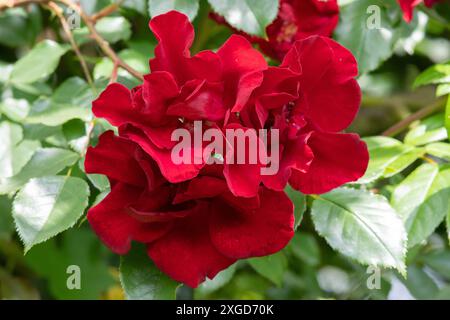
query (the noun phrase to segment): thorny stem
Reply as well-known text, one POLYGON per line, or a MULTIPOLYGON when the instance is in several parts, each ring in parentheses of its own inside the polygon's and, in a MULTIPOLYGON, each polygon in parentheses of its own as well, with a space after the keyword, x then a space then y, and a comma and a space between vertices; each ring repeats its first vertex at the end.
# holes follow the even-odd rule
POLYGON ((50 10, 56 14, 60 21, 63 29, 71 45, 79 60, 85 76, 94 93, 96 93, 96 89, 94 85, 93 80, 90 73, 86 62, 78 46, 75 41, 69 25, 66 19, 63 14, 63 10, 57 4, 53 2, 49 2, 47 6, 50 10))

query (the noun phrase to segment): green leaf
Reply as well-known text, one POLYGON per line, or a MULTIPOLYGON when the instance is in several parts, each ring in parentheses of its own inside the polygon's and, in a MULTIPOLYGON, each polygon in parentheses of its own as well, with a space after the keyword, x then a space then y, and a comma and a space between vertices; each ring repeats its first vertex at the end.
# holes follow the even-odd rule
POLYGON ((231 266, 217 274, 214 278, 215 279, 207 279, 194 291, 197 293, 203 295, 207 295, 219 289, 228 283, 233 277, 236 271, 236 267, 237 265, 236 263, 231 266))
POLYGON ((181 12, 187 15, 191 21, 195 18, 199 9, 199 0, 148 0, 149 12, 152 18, 158 15, 174 10, 181 12))
POLYGON ((320 256, 320 248, 318 243, 313 235, 302 232, 300 233, 296 233, 290 243, 289 248, 294 255, 301 260, 307 264, 314 267, 320 264, 321 257, 320 256))
POLYGON ((68 121, 74 119, 79 119, 87 122, 92 117, 91 110, 91 104, 95 97, 91 87, 83 80, 77 77, 72 77, 63 82, 55 91, 51 98, 42 98, 38 99, 34 102, 28 115, 23 122, 30 124, 43 124, 49 126, 57 126, 63 124, 68 121))
POLYGON ((446 64, 437 64, 427 69, 423 72, 416 78, 412 87, 416 88, 420 86, 431 84, 435 84, 450 83, 450 63, 446 64))
POLYGON ((176 290, 179 284, 168 277, 159 270, 152 262, 148 256, 144 247, 140 246, 135 246, 128 254, 121 257, 120 270, 120 279, 127 299, 134 300, 170 300, 175 299, 176 294, 176 290))
POLYGON ((444 118, 442 113, 439 113, 414 124, 412 128, 406 135, 404 139, 405 144, 416 146, 423 145, 438 141, 447 139, 448 136, 445 127, 444 118))
POLYGON ((86 82, 86 81, 78 77, 71 77, 66 80, 56 89, 51 98, 53 103, 60 104, 68 104, 72 105, 86 108, 90 108, 91 102, 95 97, 90 86, 86 82))
MULTIPOLYGON (((149 73, 148 57, 144 55, 140 52, 135 50, 129 49, 125 49, 118 53, 118 56, 125 62, 135 69, 143 74, 149 73)), ((96 65, 93 73, 95 79, 107 78, 108 79, 110 78, 114 68, 113 62, 108 58, 102 58, 96 65)), ((124 69, 120 68, 118 71, 118 75, 120 82, 130 87, 137 85, 136 79, 124 69)))
POLYGON ((450 145, 449 143, 439 142, 435 142, 437 143, 432 143, 425 146, 425 149, 427 153, 436 157, 444 159, 448 161, 450 161, 450 145))
POLYGON ((313 204, 311 214, 315 227, 319 234, 325 238, 332 248, 364 264, 398 268, 401 273, 405 274, 406 233, 401 220, 385 198, 362 190, 340 188, 320 196, 313 204))
POLYGON ((3 142, 0 146, 0 177, 5 178, 10 177, 18 173, 28 161, 29 161, 36 149, 40 147, 40 143, 37 141, 23 140, 23 132, 21 126, 5 121, 0 123, 0 136, 3 140, 3 142))
POLYGON ((357 183, 364 184, 369 183, 383 176, 387 177, 395 174, 401 171, 423 154, 423 151, 415 149, 414 147, 404 145, 396 139, 382 136, 375 136, 362 139, 367 143, 370 157, 368 168, 364 176, 359 179, 357 183))
POLYGON ((423 164, 406 177, 394 190, 391 197, 391 204, 397 211, 404 221, 408 220, 416 209, 423 203, 431 186, 439 171, 437 166, 430 164, 423 164))
POLYGON ((265 28, 274 21, 278 13, 279 4, 278 1, 268 0, 208 0, 215 12, 223 16, 229 24, 237 29, 245 32, 251 35, 254 35, 265 38, 266 34, 265 28))
MULTIPOLYGON (((95 27, 97 31, 107 42, 112 43, 116 43, 122 40, 127 41, 132 34, 130 22, 120 15, 116 17, 106 17, 102 18, 97 22, 95 27)), ((76 41, 79 45, 86 43, 90 40, 90 33, 88 27, 82 27, 74 30, 73 34, 76 41)))
POLYGON ((13 204, 13 215, 19 235, 25 246, 25 252, 35 245, 39 243, 43 242, 65 230, 72 227, 78 220, 83 213, 88 204, 89 188, 86 182, 80 178, 60 176, 47 176, 42 178, 31 179, 19 192, 15 198, 13 204))
POLYGON ((149 0, 125 0, 123 3, 123 7, 134 10, 135 11, 143 15, 146 15, 147 9, 147 1, 149 0))
POLYGON ((436 91, 436 96, 439 97, 444 96, 450 94, 450 83, 444 83, 446 84, 441 84, 437 86, 436 91))
POLYGON ((7 82, 9 78, 13 68, 13 64, 7 64, 1 61, 0 62, 0 83, 5 83, 7 82))
POLYGON ((91 15, 99 11, 104 8, 110 4, 111 4, 111 0, 79 0, 80 4, 83 9, 86 13, 86 14, 91 15))
POLYGON ((74 164, 80 156, 73 152, 67 150, 56 148, 41 148, 36 151, 30 160, 17 175, 9 178, 0 178, 0 194, 6 194, 14 192, 32 178, 40 177, 57 174, 58 173, 65 168, 74 164))
POLYGON ((271 281, 278 286, 282 285, 284 274, 287 269, 287 260, 283 252, 278 252, 278 253, 268 256, 256 258, 248 259, 249 264, 260 274, 271 281))
POLYGON ((424 125, 420 125, 408 132, 405 138, 405 143, 412 145, 426 145, 426 144, 447 139, 447 133, 446 128, 442 127, 433 130, 427 131, 424 125))
POLYGON ((0 102, 0 111, 10 119, 14 121, 20 122, 24 120, 29 112, 30 106, 29 102, 24 99, 7 98, 0 102))
MULTIPOLYGON (((86 175, 89 180, 94 186, 96 188, 101 192, 105 191, 110 189, 110 184, 109 180, 105 175, 97 174, 86 174, 86 175)), ((84 163, 85 161, 85 157, 78 162, 79 169, 80 168, 84 173, 85 171, 84 163)))
POLYGON ((450 209, 450 204, 448 200, 450 196, 450 169, 439 171, 438 165, 428 164, 423 164, 414 171, 397 186, 394 190, 391 197, 391 205, 398 211, 404 222, 408 235, 408 246, 412 247, 424 241, 436 228, 442 221, 450 209))
MULTIPOLYGON (((399 6, 394 0, 359 0, 351 3, 341 8, 340 17, 340 21, 335 32, 337 41, 350 50, 354 55, 358 62, 358 67, 361 74, 374 70, 393 54, 395 45, 399 38, 404 38, 408 36, 402 28, 402 24, 399 6), (379 26, 375 26, 376 18, 379 12, 379 26), (375 11, 368 11, 369 8, 375 11)), ((411 28, 410 33, 415 29, 411 28)), ((416 21, 411 22, 416 24, 416 21)))
POLYGON ((412 149, 402 154, 396 159, 387 165, 383 174, 383 177, 388 178, 386 177, 391 177, 400 172, 401 172, 425 154, 425 150, 422 148, 412 148, 412 149))
POLYGON ((303 218, 304 212, 305 212, 307 207, 306 204, 306 196, 299 191, 295 190, 290 186, 288 185, 286 188, 286 192, 293 203, 294 205, 294 213, 295 219, 294 230, 296 230, 299 226, 303 218))
POLYGON ((88 108, 77 105, 65 104, 61 104, 55 103, 49 99, 43 98, 37 100, 32 106, 30 113, 24 122, 30 124, 42 124, 48 126, 58 126, 70 120, 75 119, 79 119, 84 121, 88 121, 91 116, 91 112, 88 108))
POLYGON ((131 35, 131 23, 123 17, 119 16, 117 17, 105 17, 99 20, 96 24, 96 29, 105 40, 111 43, 115 43, 121 40, 128 40, 131 35))
POLYGON ((16 62, 11 73, 10 79, 12 83, 25 84, 32 83, 36 81, 47 77, 54 72, 59 63, 60 58, 66 53, 69 47, 67 46, 61 45, 51 40, 45 40, 32 47, 34 48, 22 58, 16 62))

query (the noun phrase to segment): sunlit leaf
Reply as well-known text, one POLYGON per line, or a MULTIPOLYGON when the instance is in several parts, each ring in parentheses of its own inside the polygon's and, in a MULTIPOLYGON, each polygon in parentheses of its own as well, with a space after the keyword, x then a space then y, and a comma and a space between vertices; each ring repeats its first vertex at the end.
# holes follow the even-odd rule
POLYGON ((16 83, 21 83, 25 84, 34 82, 47 77, 52 74, 58 65, 60 59, 67 51, 69 47, 65 45, 61 45, 51 40, 44 40, 39 43, 29 52, 22 58, 16 62, 11 73, 10 78, 11 82, 16 83))
POLYGON ((152 17, 174 10, 181 12, 187 15, 191 21, 195 18, 199 9, 199 0, 148 0, 148 3, 150 15, 152 17))
POLYGON ((279 5, 278 1, 266 0, 208 0, 215 12, 223 16, 230 25, 249 34, 262 37, 266 37, 266 33, 265 29, 277 16, 279 5))
POLYGON ((327 240, 331 247, 345 255, 365 264, 397 268, 401 273, 405 273, 406 233, 402 221, 395 211, 384 197, 360 190, 341 188, 322 195, 313 203, 311 214, 317 232, 327 240))
POLYGON ((25 251, 27 251, 33 246, 46 240, 73 226, 78 220, 83 213, 88 203, 89 188, 85 181, 79 178, 60 176, 47 176, 42 178, 31 179, 18 193, 13 203, 13 215, 18 232, 25 245, 25 251))
POLYGON ((9 178, 0 178, 0 194, 7 194, 17 190, 32 178, 36 178, 56 174, 68 166, 73 165, 79 157, 79 155, 73 152, 67 150, 56 148, 41 148, 36 151, 30 160, 22 169, 19 173, 9 178))

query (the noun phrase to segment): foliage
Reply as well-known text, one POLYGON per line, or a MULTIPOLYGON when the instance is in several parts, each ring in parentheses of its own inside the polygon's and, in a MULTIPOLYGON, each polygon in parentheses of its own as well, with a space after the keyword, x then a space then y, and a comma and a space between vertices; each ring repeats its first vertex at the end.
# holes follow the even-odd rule
POLYGON ((405 297, 398 293, 403 287, 416 299, 450 299, 450 61, 450 9, 444 4, 428 9, 418 8, 411 24, 404 23, 396 1, 366 0, 342 1, 339 25, 333 37, 352 51, 359 63, 359 82, 363 91, 362 109, 351 130, 363 135, 370 152, 369 169, 360 180, 322 195, 305 196, 291 189, 286 190, 295 205, 296 235, 285 249, 272 256, 251 259, 237 263, 193 291, 168 278, 149 261, 143 247, 134 246, 130 254, 119 259, 102 247, 85 222, 86 211, 109 193, 109 183, 103 176, 85 174, 82 160, 89 145, 95 144, 99 135, 110 128, 106 122, 92 119, 91 103, 110 81, 117 81, 131 88, 140 83, 135 74, 146 74, 156 41, 147 29, 148 18, 173 9, 186 13, 195 24, 197 33, 196 50, 215 49, 230 33, 229 28, 208 18, 208 13, 213 11, 223 16, 232 27, 265 38, 265 28, 275 19, 279 6, 276 0, 195 0, 126 0, 115 6, 112 0, 81 1, 82 9, 94 25, 99 38, 94 37, 85 20, 68 34, 62 29, 57 12, 50 7, 33 4, 8 9, 0 5, 0 213, 0 298, 117 299, 229 298, 233 299, 364 298, 380 299, 405 297), (82 269, 81 290, 69 290, 66 286, 69 265, 77 265, 82 269), (369 289, 365 283, 371 274, 366 266, 379 267, 381 271, 381 288, 369 289), (370 6, 379 6, 381 28, 367 28, 370 6), (108 12, 107 16, 95 16, 99 12, 108 12))

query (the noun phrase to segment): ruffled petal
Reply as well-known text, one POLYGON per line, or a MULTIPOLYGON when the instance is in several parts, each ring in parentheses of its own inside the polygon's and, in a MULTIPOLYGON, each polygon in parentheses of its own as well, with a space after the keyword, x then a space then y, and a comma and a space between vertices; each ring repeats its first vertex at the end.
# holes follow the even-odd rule
POLYGON ((188 201, 193 200, 208 198, 212 198, 220 195, 224 193, 228 190, 226 182, 222 179, 214 177, 206 176, 201 176, 189 181, 183 190, 179 190, 174 199, 172 204, 177 204, 188 201))
POLYGON ((86 173, 92 173, 103 174, 114 180, 137 186, 142 186, 146 184, 145 174, 136 160, 136 154, 139 147, 130 140, 115 136, 113 131, 108 131, 99 136, 99 142, 96 147, 89 147, 86 155, 85 166, 86 173))
POLYGON ((133 106, 130 90, 124 86, 118 83, 113 83, 108 86, 92 104, 92 111, 96 117, 106 119, 112 126, 118 126, 140 119, 133 106))
MULTIPOLYGON (((131 127, 122 127, 120 132, 122 136, 126 137, 135 142, 152 158, 155 160, 163 176, 171 183, 179 183, 193 178, 198 175, 199 172, 204 164, 195 164, 193 158, 191 159, 190 164, 180 163, 182 164, 175 164, 172 158, 172 150, 159 148, 141 131, 131 127)), ((191 150, 191 155, 195 155, 195 152, 191 150)))
POLYGON ((225 82, 225 92, 227 92, 227 107, 236 112, 240 111, 245 105, 254 89, 262 83, 263 77, 262 71, 268 68, 267 63, 261 53, 254 49, 248 41, 244 37, 236 35, 232 35, 218 51, 217 53, 222 62, 223 72, 223 79, 225 82))
POLYGON ((339 8, 337 0, 330 0, 326 1, 320 0, 299 0, 291 2, 295 14, 298 27, 298 31, 296 35, 296 39, 302 39, 312 35, 317 35, 330 37, 337 24, 339 19, 339 8))
POLYGON ((301 95, 295 112, 304 113, 320 131, 334 132, 341 131, 350 125, 358 111, 361 99, 361 91, 355 77, 357 73, 357 63, 353 55, 348 50, 329 38, 314 36, 301 41, 297 41, 283 62, 282 66, 297 69, 301 65, 300 88, 301 95))
POLYGON ((368 164, 369 156, 366 144, 356 134, 324 133, 314 132, 308 141, 308 145, 313 150, 314 158, 309 168, 306 173, 295 170, 293 170, 289 182, 293 188, 307 194, 319 194, 327 192, 344 184, 358 179, 365 173, 368 164))
POLYGON ((205 79, 209 81, 216 81, 220 80, 222 67, 219 57, 213 51, 203 51, 191 58, 190 48, 193 42, 195 34, 194 29, 187 16, 177 11, 171 11, 167 13, 160 15, 152 19, 149 24, 150 28, 158 40, 158 44, 155 49, 155 58, 150 60, 150 65, 152 72, 159 71, 166 71, 172 74, 180 85, 192 79, 205 79))
MULTIPOLYGON (((265 160, 266 156, 266 150, 262 141, 257 135, 256 131, 250 128, 246 128, 238 124, 229 124, 223 129, 227 130, 230 129, 236 134, 242 132, 243 134, 234 139, 236 141, 227 140, 226 145, 226 153, 225 157, 227 159, 224 165, 223 173, 230 190, 235 196, 248 198, 256 196, 261 182, 261 170, 264 166, 261 160, 265 160), (242 147, 239 142, 243 138, 246 143, 242 147), (248 138, 243 135, 249 133, 248 138), (233 159, 233 164, 229 161, 233 159), (234 149, 230 148, 234 145, 234 149), (239 159, 240 155, 243 159, 239 159)), ((227 135, 227 139, 232 138, 227 135)))
POLYGON ((313 159, 313 153, 307 142, 310 135, 302 135, 295 140, 291 140, 284 146, 283 150, 280 150, 279 167, 278 172, 274 175, 267 175, 263 176, 263 184, 270 189, 278 191, 284 190, 291 176, 292 170, 303 172, 307 172, 313 159))
POLYGON ((240 259, 252 257, 270 255, 284 248, 294 235, 294 217, 293 213, 294 207, 287 195, 283 192, 272 191, 265 188, 260 188, 260 207, 256 209, 244 209, 238 210, 231 207, 225 203, 215 202, 213 206, 209 228, 212 240, 216 248, 223 254, 231 258, 240 259))
POLYGON ((204 80, 203 81, 197 80, 199 81, 192 81, 185 86, 191 87, 188 95, 182 102, 176 103, 170 106, 167 112, 168 115, 182 117, 191 120, 203 120, 218 121, 223 119, 227 111, 222 99, 223 91, 223 85, 220 83, 211 83, 204 80))
POLYGON ((176 221, 174 227, 163 237, 148 245, 148 254, 159 269, 175 280, 183 283, 193 288, 195 288, 207 278, 213 279, 217 273, 234 263, 236 260, 225 256, 218 251, 212 244, 208 228, 209 222, 209 211, 206 204, 202 204, 197 208, 197 212, 183 219, 176 221))
POLYGON ((91 208, 88 212, 87 218, 92 228, 103 242, 113 251, 118 254, 124 254, 128 252, 131 246, 131 241, 133 240, 144 243, 151 242, 165 234, 170 227, 170 224, 164 223, 155 223, 149 224, 141 223, 129 215, 128 207, 138 199, 141 189, 124 184, 118 183, 112 189, 106 198, 97 205, 91 208))
POLYGON ((141 122, 148 122, 154 126, 163 126, 167 121, 166 112, 171 100, 177 96, 180 91, 176 82, 172 75, 170 73, 161 71, 162 72, 154 72, 144 76, 144 82, 142 88, 142 97, 145 103, 145 110, 142 110, 143 115, 145 115, 145 119, 141 119, 141 122))
POLYGON ((150 60, 151 72, 160 71, 166 71, 174 75, 177 80, 181 82, 185 81, 184 68, 186 63, 186 59, 190 57, 190 48, 194 39, 194 29, 187 16, 177 11, 172 11, 158 16, 150 21, 149 26, 159 42, 155 49, 155 58, 150 60))

